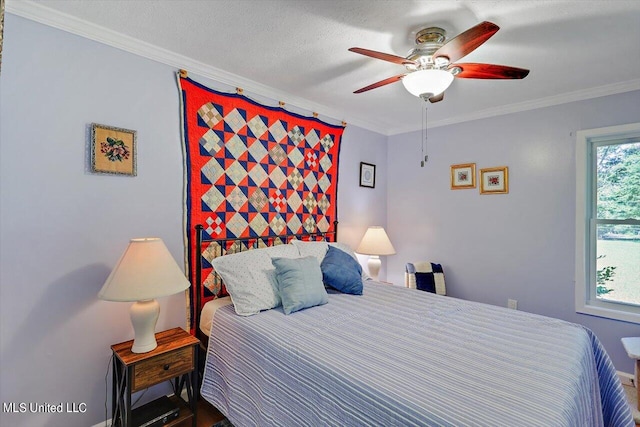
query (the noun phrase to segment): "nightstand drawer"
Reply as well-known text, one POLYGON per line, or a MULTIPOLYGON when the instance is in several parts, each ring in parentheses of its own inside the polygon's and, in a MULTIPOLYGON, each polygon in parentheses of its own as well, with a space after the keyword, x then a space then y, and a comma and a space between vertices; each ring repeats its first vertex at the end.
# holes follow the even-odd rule
POLYGON ((190 346, 179 350, 157 356, 139 363, 135 365, 134 369, 132 389, 133 392, 143 389, 155 384, 192 371, 195 367, 193 357, 194 347, 190 346))

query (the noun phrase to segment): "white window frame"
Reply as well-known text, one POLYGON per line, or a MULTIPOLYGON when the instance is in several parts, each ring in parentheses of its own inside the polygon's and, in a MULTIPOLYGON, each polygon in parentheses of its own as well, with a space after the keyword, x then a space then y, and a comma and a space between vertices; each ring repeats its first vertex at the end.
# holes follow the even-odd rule
POLYGON ((575 300, 576 312, 586 314, 640 324, 640 307, 605 301, 596 299, 595 285, 596 257, 595 232, 597 221, 593 206, 595 200, 595 177, 593 171, 593 144, 609 141, 640 138, 640 123, 622 125, 578 131, 576 135, 576 209, 575 300))

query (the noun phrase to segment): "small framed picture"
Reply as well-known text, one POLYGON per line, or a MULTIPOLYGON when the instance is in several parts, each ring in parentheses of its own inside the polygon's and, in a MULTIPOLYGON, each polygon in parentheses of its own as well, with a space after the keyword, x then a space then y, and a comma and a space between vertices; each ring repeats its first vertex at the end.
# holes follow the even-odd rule
POLYGON ((114 127, 93 123, 91 130, 91 170, 96 173, 115 174, 137 176, 136 163, 136 131, 114 127))
POLYGON ((372 164, 361 162, 360 165, 360 186, 363 187, 375 188, 375 170, 376 166, 372 164))
POLYGON ((488 168, 480 170, 480 194, 504 194, 508 193, 508 167, 504 166, 502 167, 488 168))
POLYGON ((476 167, 475 163, 470 163, 466 164, 459 164, 451 166, 451 189, 465 189, 476 188, 476 167))

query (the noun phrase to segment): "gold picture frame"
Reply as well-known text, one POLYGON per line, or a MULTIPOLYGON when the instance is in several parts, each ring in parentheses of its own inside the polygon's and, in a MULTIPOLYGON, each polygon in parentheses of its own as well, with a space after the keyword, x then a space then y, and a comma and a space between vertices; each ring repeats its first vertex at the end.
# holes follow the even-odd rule
POLYGON ((451 175, 450 179, 451 183, 451 190, 463 189, 467 189, 476 188, 476 163, 467 163, 465 164, 461 164, 451 165, 451 175))
POLYGON ((480 194, 507 194, 509 191, 509 187, 508 166, 503 166, 499 167, 480 169, 480 194))
POLYGON ((133 176, 137 176, 136 155, 136 144, 137 132, 132 130, 92 123, 91 128, 91 172, 98 173, 124 175, 133 176))

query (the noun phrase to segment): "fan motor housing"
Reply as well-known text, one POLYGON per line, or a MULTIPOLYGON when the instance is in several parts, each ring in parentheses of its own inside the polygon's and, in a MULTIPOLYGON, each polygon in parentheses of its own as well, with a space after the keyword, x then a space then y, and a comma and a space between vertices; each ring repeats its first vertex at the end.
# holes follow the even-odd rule
POLYGON ((416 33, 415 39, 415 43, 418 45, 429 43, 438 43, 441 45, 443 44, 446 38, 446 31, 439 27, 428 27, 423 29, 416 33))
POLYGON ((443 68, 448 65, 448 61, 441 61, 445 58, 439 58, 434 63, 433 55, 439 48, 443 46, 446 39, 446 31, 439 27, 428 27, 416 32, 415 41, 417 47, 410 50, 407 56, 408 59, 418 62, 421 66, 407 65, 407 69, 412 70, 420 69, 443 68))

